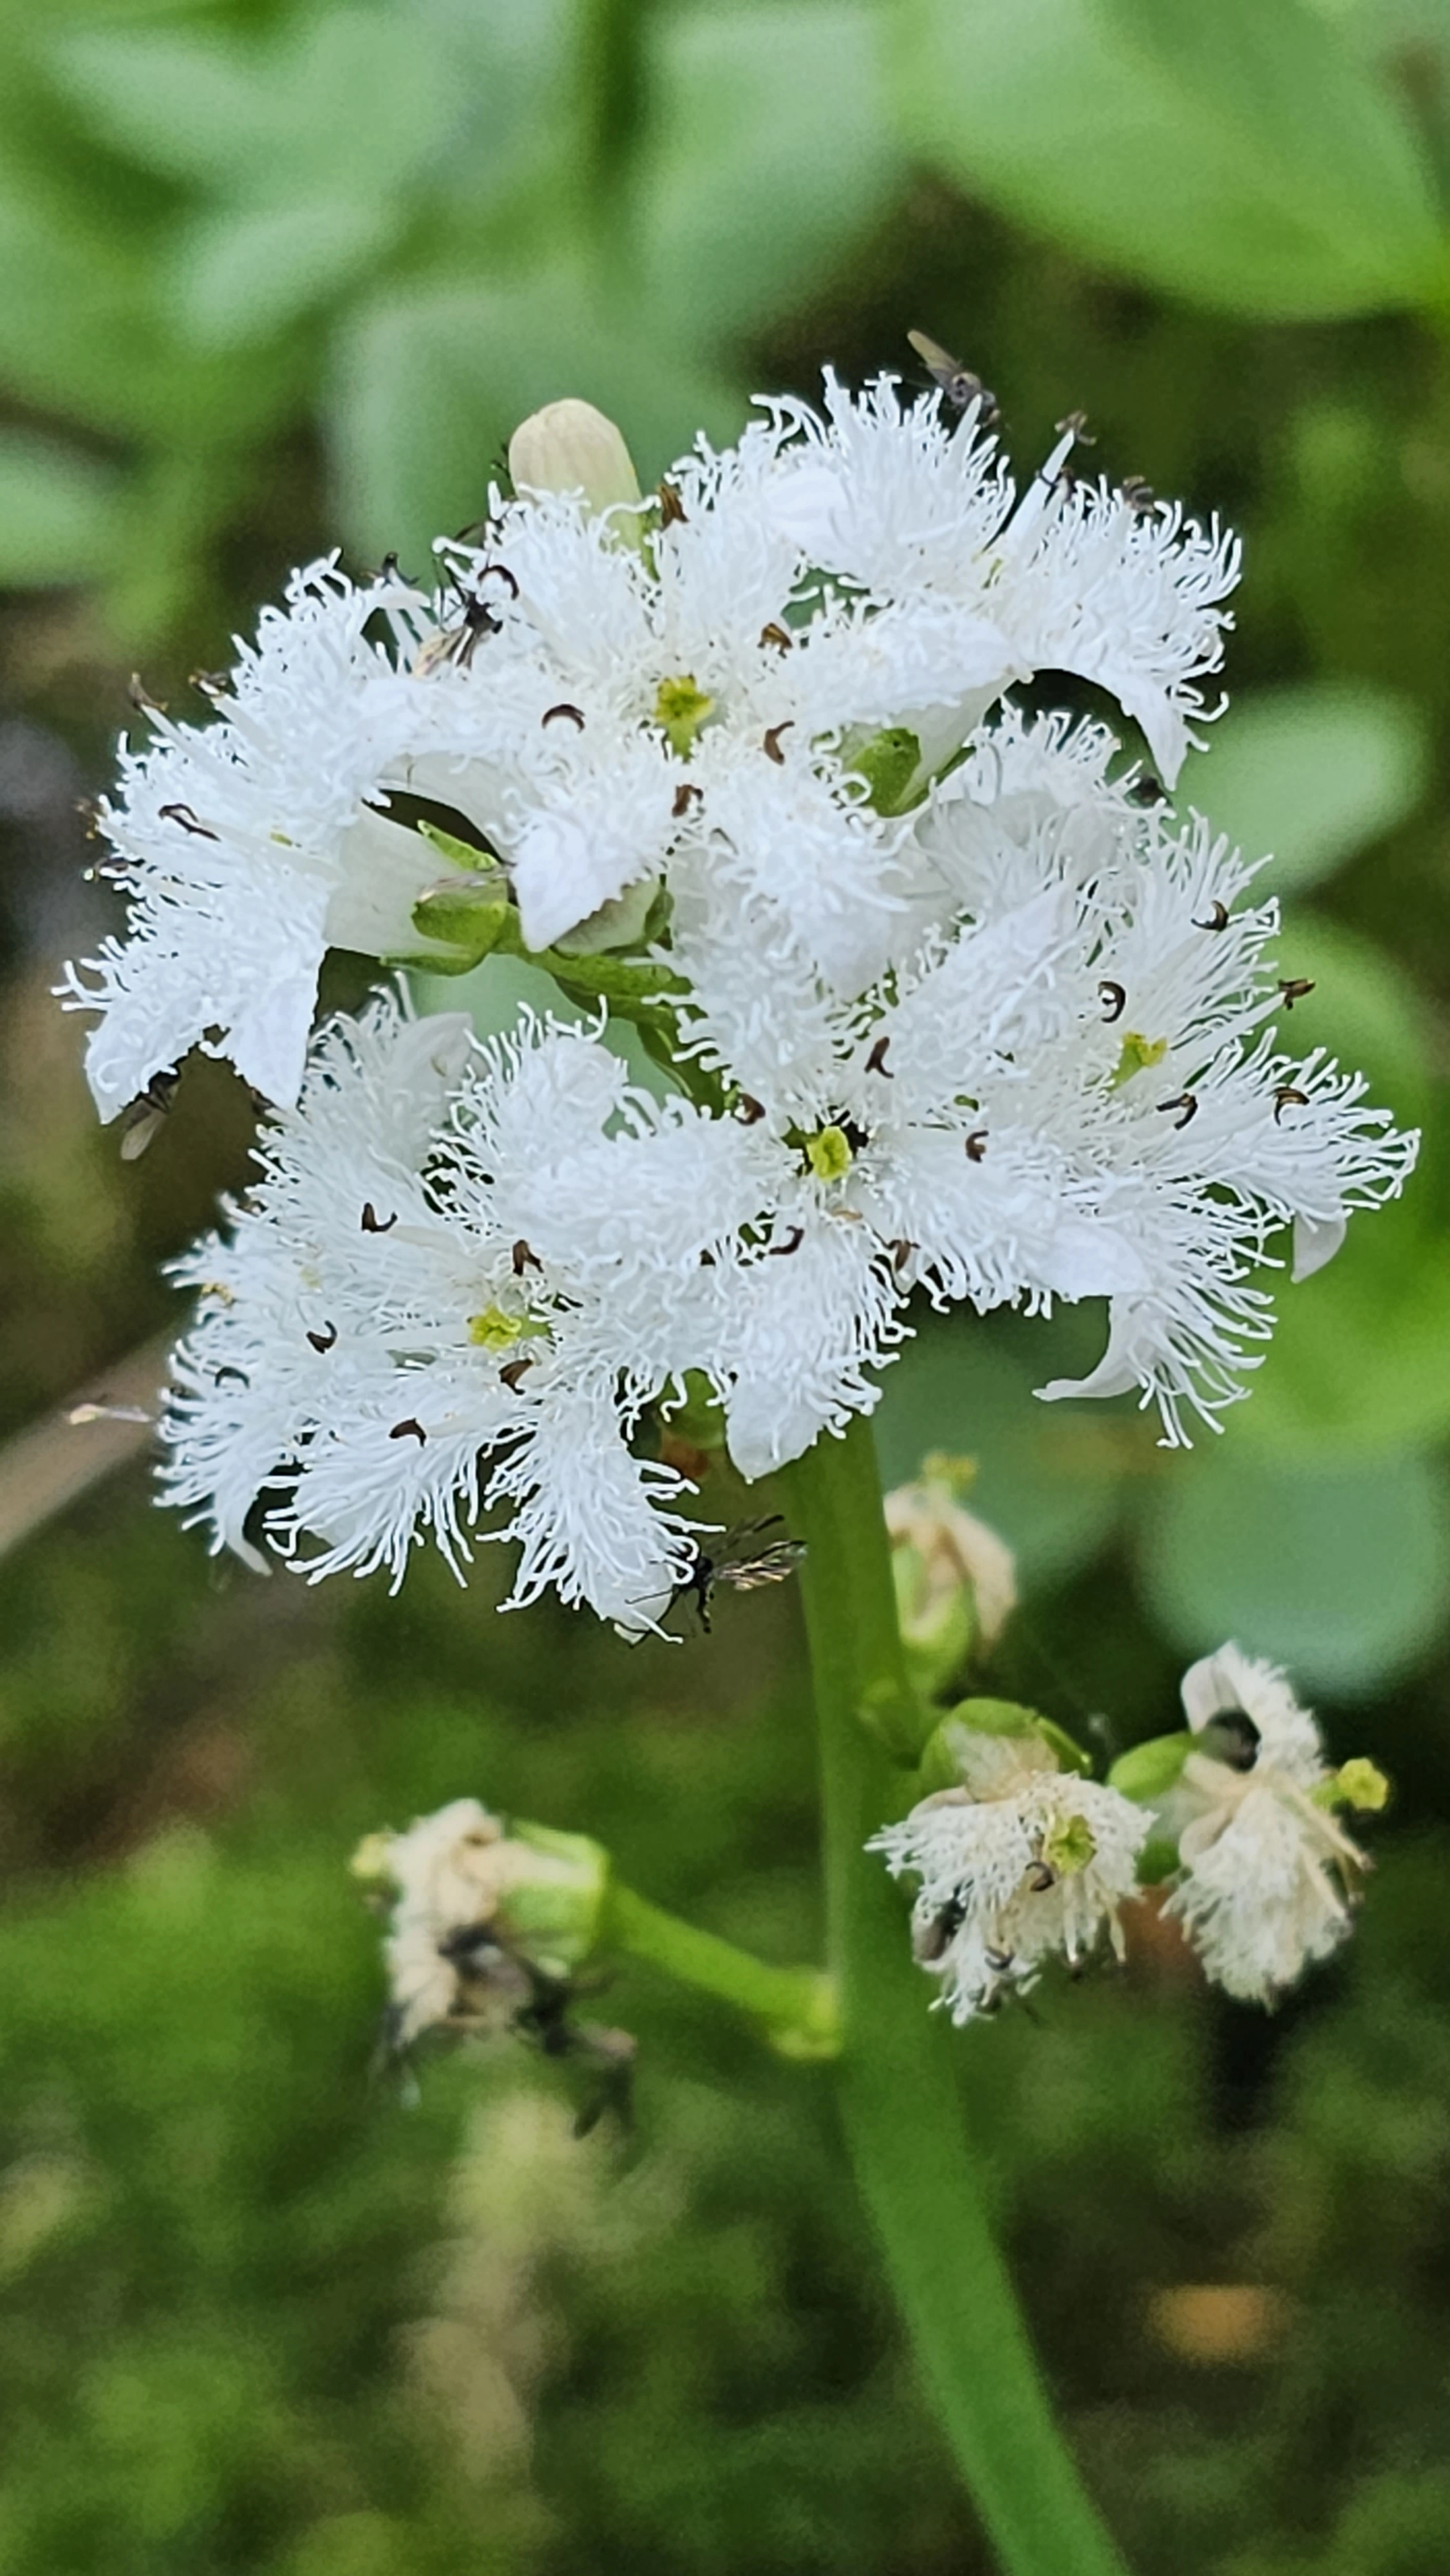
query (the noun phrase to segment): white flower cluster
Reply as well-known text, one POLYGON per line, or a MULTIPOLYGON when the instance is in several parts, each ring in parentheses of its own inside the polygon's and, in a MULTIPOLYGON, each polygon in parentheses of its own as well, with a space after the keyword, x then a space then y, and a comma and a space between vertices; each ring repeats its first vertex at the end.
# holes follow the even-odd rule
POLYGON ((1108 1349, 1088 1379, 1043 1394, 1144 1392, 1172 1439, 1237 1395, 1272 1313, 1253 1277, 1291 1226, 1301 1275, 1337 1248, 1349 1210, 1395 1192, 1415 1150, 1324 1056, 1279 1049, 1273 903, 1244 900, 1252 872, 1198 820, 1180 828, 1101 724, 1024 713, 1005 693, 1042 670, 1070 671, 1114 694, 1172 780, 1220 653, 1237 548, 1148 496, 1076 476, 1070 431, 1019 495, 979 417, 878 383, 856 400, 828 378, 825 414, 778 402, 723 455, 700 444, 650 502, 593 508, 584 489, 495 494, 483 543, 440 547, 446 586, 430 595, 389 570, 357 586, 331 560, 299 575, 197 728, 158 718, 103 818, 132 907, 130 934, 70 977, 71 1003, 99 1012, 88 1063, 98 1103, 111 1116, 197 1045, 224 1054, 283 1111, 231 1251, 209 1245, 181 1275, 219 1283, 180 1362, 170 1489, 234 1542, 258 1493, 280 1543, 317 1542, 313 1566, 400 1564, 418 1525, 456 1552, 481 1502, 516 1504, 523 1599, 546 1583, 626 1620, 689 1571, 676 1477, 630 1449, 644 1408, 699 1371, 723 1403, 735 1465, 757 1478, 871 1405, 912 1296, 1047 1312, 1057 1299, 1108 1298, 1108 1349), (318 966, 327 946, 442 958, 475 900, 533 953, 636 945, 635 979, 653 974, 680 1092, 661 1108, 632 1092, 599 1040, 536 1026, 463 1066, 462 1033, 404 1032, 390 1007, 324 1038, 303 1082, 318 966), (417 802, 446 815, 476 867, 448 873, 417 802))
POLYGON ((1136 1891, 1136 1860, 1150 1828, 1146 1813, 1114 1789, 1062 1769, 1052 1747, 1034 1732, 1001 1735, 948 1724, 946 1731, 963 1784, 926 1796, 903 1821, 883 1829, 866 1847, 883 1853, 893 1876, 909 1871, 921 1881, 913 1910, 913 1946, 918 1962, 940 1982, 940 2001, 958 2025, 997 2007, 1006 1993, 1033 1985, 1049 1956, 1064 1956, 1073 1967, 1083 1964, 1105 1926, 1118 1956, 1123 1954, 1118 1910, 1136 1891))
POLYGON ((945 1719, 938 1739, 960 1782, 926 1797, 869 1841, 894 1874, 919 1878, 912 1923, 914 1956, 940 1985, 939 2000, 958 2024, 997 2008, 1007 1993, 1032 1985, 1050 1955, 1079 1966, 1106 1928, 1117 1956, 1125 1954, 1118 1910, 1137 1891, 1138 1862, 1149 1842, 1177 1846, 1165 1912, 1180 1923, 1210 1978, 1235 1997, 1271 2006, 1305 1970, 1344 1940, 1367 1859, 1335 1818, 1336 1807, 1378 1812, 1389 1796, 1385 1776, 1367 1759, 1328 1767, 1315 1718, 1299 1706, 1283 1673, 1227 1644, 1189 1669, 1181 1689, 1191 1733, 1138 1749, 1101 1785, 1062 1767, 1047 1731, 990 1732, 991 1702, 976 1703, 982 1726, 945 1719), (1165 1764, 1169 1786, 1127 1794, 1115 1781, 1140 1766, 1143 1755, 1165 1764))

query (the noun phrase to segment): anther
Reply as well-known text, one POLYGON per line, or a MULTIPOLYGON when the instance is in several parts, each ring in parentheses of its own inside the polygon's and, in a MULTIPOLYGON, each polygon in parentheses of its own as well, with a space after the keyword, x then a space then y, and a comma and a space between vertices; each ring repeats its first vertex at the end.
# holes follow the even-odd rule
POLYGON ((683 818, 692 803, 704 803, 703 792, 699 786, 691 782, 683 782, 676 788, 672 804, 672 814, 675 819, 683 818))
POLYGON ((892 1241, 888 1247, 893 1268, 899 1274, 905 1270, 913 1254, 918 1247, 911 1239, 900 1238, 892 1241))
POLYGON ((1169 802, 1168 791, 1156 775, 1149 772, 1136 779, 1126 792, 1129 803, 1146 810, 1169 802))
POLYGON ((1278 989, 1283 997, 1286 1010, 1291 1010, 1296 1002, 1308 996, 1315 988, 1314 979, 1292 978, 1279 980, 1278 989))
POLYGON ((158 810, 160 818, 175 821, 191 835, 216 841, 219 836, 199 821, 189 804, 173 802, 161 806, 158 810))
POLYGON ((427 1436, 422 1426, 415 1418, 410 1417, 393 1426, 388 1435, 392 1441, 409 1436, 416 1438, 420 1446, 425 1445, 427 1436))
POLYGON ((213 1371, 214 1384, 219 1387, 224 1381, 232 1380, 249 1390, 251 1381, 245 1371, 233 1365, 225 1364, 213 1371))
POLYGON ((513 1275, 520 1278, 527 1267, 542 1271, 543 1266, 526 1240, 521 1238, 512 1245, 511 1262, 513 1275))
POLYGON ((735 1114, 741 1123, 748 1125, 758 1123, 766 1116, 765 1107, 751 1095, 741 1092, 735 1114))
POLYGON ((661 527, 687 523, 687 514, 678 490, 667 478, 658 487, 661 527))
POLYGON ((891 1041, 889 1032, 885 1032, 876 1039, 867 1058, 866 1070, 889 1079, 893 1078, 884 1060, 891 1041))
POLYGON ((1026 1874, 1026 1883, 1030 1891, 1036 1893, 1047 1893, 1056 1883, 1056 1873, 1045 1861, 1038 1859, 1030 1864, 1026 1874))
POLYGON ((567 702, 560 702, 546 710, 541 720, 541 725, 546 726, 558 719, 566 719, 572 722, 578 731, 582 732, 585 728, 585 718, 583 712, 574 704, 567 702))
POLYGON ((965 1140, 965 1150, 968 1160, 974 1163, 979 1163, 983 1160, 989 1132, 982 1129, 970 1132, 965 1140))
POLYGON ((778 765, 785 765, 785 756, 780 746, 780 739, 784 732, 793 728, 794 720, 786 720, 766 731, 763 746, 767 756, 778 765))
POLYGON ((758 640, 761 646, 769 644, 783 651, 793 649, 793 639, 789 632, 778 622, 770 621, 763 627, 758 640))
POLYGON ((1109 979, 1100 979, 1098 989, 1104 1003, 1103 1017, 1110 1025, 1120 1019, 1126 1006, 1126 989, 1119 983, 1109 979))
POLYGON ((305 1337, 314 1350, 321 1355, 331 1350, 339 1338, 338 1329, 334 1323, 328 1322, 322 1331, 308 1330, 305 1337))
POLYGON ((784 1241, 771 1244, 768 1249, 771 1256, 789 1256, 798 1251, 804 1239, 804 1228, 798 1224, 791 1227, 784 1241))
POLYGON ((1213 932, 1221 932, 1227 929, 1230 917, 1228 908, 1221 899, 1215 899, 1212 904, 1210 917, 1205 920, 1195 919, 1194 926, 1213 932))
POLYGON ((1274 1119, 1276 1124, 1280 1123, 1283 1111, 1288 1105, 1309 1106, 1309 1096, 1300 1089, 1287 1084, 1275 1087, 1274 1096, 1274 1119))
POLYGON ((364 1233, 376 1235, 389 1232, 398 1221, 396 1211, 385 1220, 378 1219, 373 1203, 369 1201, 364 1204, 360 1222, 361 1229, 364 1233))
POLYGON ((499 1370, 500 1379, 513 1392, 517 1392, 524 1373, 534 1365, 532 1355, 524 1354, 505 1364, 499 1370))
POLYGON ((1143 476, 1135 474, 1125 478, 1120 489, 1120 497, 1135 517, 1149 515, 1158 507, 1156 493, 1143 476))
POLYGON ((1198 1097, 1191 1091, 1186 1091, 1180 1095, 1157 1105, 1161 1115, 1175 1111, 1179 1112, 1174 1121, 1175 1128, 1180 1130, 1186 1127, 1197 1113, 1198 1097))

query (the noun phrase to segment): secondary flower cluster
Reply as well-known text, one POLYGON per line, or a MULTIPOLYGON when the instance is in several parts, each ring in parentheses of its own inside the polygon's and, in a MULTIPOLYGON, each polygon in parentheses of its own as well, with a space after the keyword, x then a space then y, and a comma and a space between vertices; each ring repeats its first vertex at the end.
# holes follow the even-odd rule
POLYGON ((1330 1769, 1313 1715, 1298 1706, 1284 1674, 1229 1644, 1192 1666, 1181 1687, 1189 1731, 1135 1749, 1099 1784, 1063 1761, 1066 1741, 1022 1712, 991 1702, 969 1702, 938 1734, 957 1783, 932 1793, 872 1839, 892 1872, 920 1880, 913 1911, 914 1955, 939 1984, 939 2000, 958 2024, 997 2008, 1008 1993, 1032 1986, 1052 1955, 1078 1967, 1106 1931, 1119 1958, 1125 1954, 1121 1912, 1144 1876, 1169 1885, 1165 1912, 1179 1921, 1211 1978, 1237 1997, 1269 2004, 1344 1938, 1367 1859, 1335 1819, 1335 1808, 1378 1811, 1389 1793, 1382 1773, 1364 1759, 1330 1769))
POLYGON ((1160 778, 1128 767, 1105 726, 1025 711, 1007 692, 1051 669, 1112 692, 1171 782, 1219 659, 1236 547, 1148 494, 1079 477, 1072 428, 1019 494, 980 415, 878 383, 856 400, 828 378, 825 414, 776 402, 722 455, 702 444, 641 502, 616 432, 578 405, 525 425, 479 544, 443 543, 437 592, 386 569, 359 585, 330 560, 298 575, 196 728, 161 716, 101 819, 132 907, 130 933, 69 979, 72 1003, 99 1012, 88 1067, 104 1115, 157 1092, 190 1046, 227 1054, 279 1111, 231 1244, 208 1243, 178 1274, 204 1291, 168 1424, 168 1490, 235 1546, 258 1496, 269 1536, 317 1570, 403 1564, 413 1536, 430 1530, 456 1561, 481 1509, 512 1508, 520 1600, 548 1585, 627 1624, 649 1624, 696 1561, 680 1473, 648 1449, 689 1378, 717 1400, 736 1467, 758 1478, 872 1405, 914 1292, 978 1308, 1106 1297, 1111 1321, 1100 1366, 1045 1396, 1141 1389, 1174 1440, 1235 1396, 1272 1319, 1257 1273, 1290 1227, 1300 1276, 1338 1247, 1349 1210, 1397 1190, 1415 1150, 1322 1053, 1283 1050, 1273 1023, 1303 992, 1267 964, 1275 907, 1250 899, 1251 870, 1199 820, 1169 820, 1160 778), (477 1053, 457 1020, 409 1023, 389 1001, 308 1045, 320 960, 329 944, 464 969, 496 947, 544 957, 569 997, 603 997, 664 1066, 662 1099, 629 1084, 602 1032, 540 1021, 477 1053))

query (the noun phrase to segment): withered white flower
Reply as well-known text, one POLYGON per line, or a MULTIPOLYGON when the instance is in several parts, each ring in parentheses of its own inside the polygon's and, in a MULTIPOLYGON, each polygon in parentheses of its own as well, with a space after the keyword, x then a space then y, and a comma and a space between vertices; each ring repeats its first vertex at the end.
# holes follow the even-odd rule
POLYGON ((1190 1668, 1181 1689, 1189 1727, 1198 1739, 1163 1807, 1165 1823, 1177 1831, 1182 1874, 1168 1902, 1212 1979, 1235 1996, 1269 2005, 1295 1981, 1309 1963, 1327 1955, 1347 1936, 1353 1902, 1369 1862, 1332 1813, 1336 1805, 1373 1811, 1385 1803, 1388 1785, 1373 1764, 1359 1759, 1334 1770, 1327 1763, 1313 1713, 1300 1707, 1283 1672, 1228 1643, 1190 1668))
POLYGON ((1052 1747, 1033 1731, 1003 1735, 947 1726, 963 1783, 925 1797, 904 1819, 872 1836, 866 1849, 882 1852, 893 1875, 910 1873, 921 1880, 913 1911, 913 1949, 919 1964, 940 1983, 939 2001, 958 2025, 995 2008, 1006 1993, 1032 1984, 1051 1955, 1080 1965, 1104 1930, 1121 1956, 1120 1907, 1136 1890, 1136 1860, 1149 1828, 1146 1814, 1118 1792, 1062 1768, 1052 1747))

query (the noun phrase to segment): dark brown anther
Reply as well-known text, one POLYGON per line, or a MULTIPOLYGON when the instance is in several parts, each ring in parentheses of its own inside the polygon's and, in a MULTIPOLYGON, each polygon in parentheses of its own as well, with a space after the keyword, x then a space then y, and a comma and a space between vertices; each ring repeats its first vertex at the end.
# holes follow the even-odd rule
POLYGON ((363 1233, 378 1235, 389 1232, 398 1222, 396 1211, 387 1220, 379 1220, 373 1202, 364 1203, 360 1222, 363 1233))
POLYGON ((222 1383, 229 1380, 234 1381, 246 1389, 250 1389, 250 1380, 246 1372, 233 1365, 225 1364, 213 1371, 214 1384, 219 1387, 222 1383))
POLYGON ((1227 907, 1221 899, 1214 899, 1209 919, 1195 919, 1194 926, 1213 932, 1224 932, 1229 925, 1230 915, 1227 907))
POLYGON ((1161 1115, 1175 1111, 1179 1113, 1174 1120, 1175 1128, 1179 1130, 1186 1128, 1196 1114, 1199 1106, 1197 1096, 1190 1090, 1157 1105, 1161 1115))
POLYGON ((1283 997, 1286 1010, 1291 1010, 1296 1002, 1308 996, 1315 988, 1314 979, 1292 978, 1279 980, 1278 989, 1283 997))
POLYGON ((415 1418, 410 1417, 391 1427, 388 1437, 392 1440, 410 1436, 416 1438, 420 1446, 426 1445, 427 1436, 422 1426, 415 1418))
POLYGON ((763 1105, 751 1095, 741 1092, 738 1104, 735 1114, 742 1124, 758 1124, 767 1114, 763 1105))
POLYGON ((965 1150, 968 1160, 974 1163, 979 1163, 983 1160, 988 1139, 988 1131, 983 1129, 970 1132, 965 1141, 965 1150))
POLYGON ((658 486, 658 497, 662 529, 677 524, 686 524, 687 514, 677 488, 667 478, 658 486))
POLYGON ((512 1246, 511 1263, 514 1278, 521 1277, 527 1267, 542 1271, 543 1266, 526 1240, 520 1237, 512 1246))
POLYGON ((339 1337, 337 1327, 329 1321, 322 1331, 308 1330, 305 1337, 314 1350, 320 1355, 327 1353, 334 1347, 339 1337))
POLYGON ((1081 410, 1074 410, 1055 424, 1056 432, 1060 437, 1070 432, 1080 444, 1091 446, 1096 444, 1096 438, 1087 431, 1087 414, 1081 410))
POLYGON ((1128 802, 1146 811, 1170 802, 1168 791, 1160 779, 1154 773, 1148 772, 1135 780, 1126 791, 1128 802))
POLYGON ((576 706, 568 702, 560 702, 546 710, 541 720, 542 725, 546 726, 558 719, 565 719, 571 721, 579 732, 585 730, 585 718, 583 712, 576 706))
POLYGON ((1012 1968, 1014 1954, 996 1947, 985 1947, 983 1954, 985 1963, 994 1975, 1005 1976, 1012 1968))
POLYGON ((214 701, 229 693, 231 682, 230 673, 209 671, 198 669, 189 674, 189 685, 205 696, 214 701))
POLYGON ((1056 1873, 1045 1861, 1038 1859, 1031 1863, 1026 1873, 1026 1883, 1030 1891, 1036 1893, 1046 1893, 1056 1885, 1056 1873))
POLYGON ((703 791, 698 785, 690 782, 682 782, 675 791, 672 804, 672 814, 675 819, 682 819, 692 803, 704 804, 703 791))
POLYGON ((1126 989, 1119 983, 1109 979, 1100 979, 1098 989, 1104 1003, 1103 1018, 1109 1025, 1120 1019, 1126 1006, 1126 989))
POLYGON ((762 647, 769 644, 784 652, 793 649, 793 639, 788 630, 776 621, 770 621, 763 627, 758 640, 762 647))
POLYGON ((710 1267, 717 1266, 715 1254, 707 1248, 702 1248, 699 1255, 699 1267, 710 1267))
POLYGON ((780 739, 784 732, 793 728, 793 720, 786 720, 780 724, 769 729, 765 733, 763 747, 767 756, 778 765, 785 765, 785 756, 781 748, 780 739))
POLYGON ((501 1366, 499 1373, 501 1381, 508 1386, 511 1392, 517 1392, 524 1373, 534 1365, 532 1356, 524 1354, 501 1366))
POLYGON ((166 712, 164 704, 151 698, 138 673, 133 673, 128 681, 127 694, 130 703, 139 713, 158 714, 166 712))
POLYGON ((874 1042, 867 1059, 866 1070, 888 1079, 893 1078, 885 1062, 885 1057, 891 1042, 890 1033, 886 1032, 880 1035, 874 1042))
POLYGON ((1120 494, 1122 500, 1135 516, 1149 516, 1157 507, 1157 494, 1143 476, 1134 474, 1124 478, 1120 494))
POLYGON ((913 1254, 918 1247, 912 1240, 903 1238, 892 1241, 888 1248, 894 1270, 899 1274, 904 1272, 913 1254))
POLYGON ((798 1251, 804 1239, 804 1228, 797 1224, 792 1226, 783 1241, 771 1244, 768 1249, 771 1256, 790 1256, 798 1251))
POLYGON ((1290 1105, 1309 1106, 1309 1095, 1291 1085, 1285 1084, 1276 1087, 1274 1094, 1274 1119, 1276 1124, 1280 1123, 1284 1109, 1290 1105))
POLYGON ((480 582, 489 577, 497 578, 504 583, 512 599, 517 600, 520 594, 518 580, 503 562, 491 561, 479 566, 475 578, 480 582))
POLYGON ((159 807, 158 814, 163 819, 174 820, 191 835, 216 841, 219 836, 199 821, 191 807, 186 803, 174 802, 159 807))

